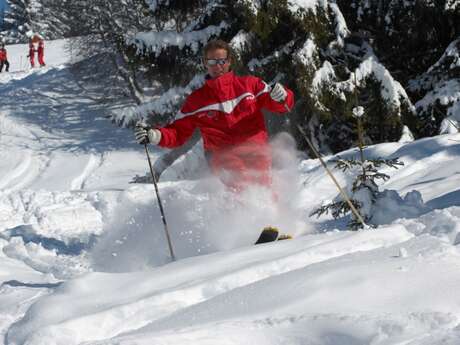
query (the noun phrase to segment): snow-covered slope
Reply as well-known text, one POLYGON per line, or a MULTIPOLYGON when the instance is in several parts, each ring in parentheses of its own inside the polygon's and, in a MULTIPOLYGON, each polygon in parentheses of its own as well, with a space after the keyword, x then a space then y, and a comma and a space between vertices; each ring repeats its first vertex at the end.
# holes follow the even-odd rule
MULTIPOLYGON (((392 176, 381 188, 394 189, 402 196, 415 189, 421 193, 424 201, 411 207, 389 202, 380 217, 382 225, 376 229, 357 232, 347 231, 344 221, 309 218, 309 213, 323 202, 335 198, 337 191, 317 160, 297 161, 287 138, 275 139, 277 206, 272 204, 271 192, 254 189, 236 198, 211 177, 195 180, 164 179, 159 185, 178 261, 171 264, 153 186, 129 183, 136 174, 143 175, 148 169, 145 153, 133 140, 131 131, 114 127, 104 116, 104 108, 84 92, 68 70, 69 54, 64 51, 64 41, 47 43, 48 55, 46 68, 0 75, 0 344, 233 344, 311 344, 332 345, 355 344, 389 345, 393 344, 431 345, 460 343, 460 188, 460 134, 450 134, 408 143, 386 143, 367 148, 366 155, 400 158, 406 164, 401 169, 385 171, 392 176), (261 228, 269 223, 298 236, 294 239, 255 247, 251 245, 261 228)), ((10 56, 14 50, 27 51, 24 45, 9 48, 10 56)), ((344 185, 348 178, 336 172, 344 185)), ((350 149, 342 157, 357 154, 350 149)), ((151 149, 153 160, 160 151, 151 149)))

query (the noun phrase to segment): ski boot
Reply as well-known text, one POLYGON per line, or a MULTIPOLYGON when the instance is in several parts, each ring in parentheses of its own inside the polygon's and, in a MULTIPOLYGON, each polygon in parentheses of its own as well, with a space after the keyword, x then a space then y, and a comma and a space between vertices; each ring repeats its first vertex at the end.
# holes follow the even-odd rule
POLYGON ((255 243, 256 244, 266 243, 276 241, 278 237, 279 233, 278 229, 274 227, 268 226, 263 229, 258 239, 255 243))
POLYGON ((266 226, 262 231, 258 239, 255 243, 256 244, 266 243, 271 242, 290 239, 294 238, 291 235, 287 234, 280 234, 278 228, 270 226, 266 226))

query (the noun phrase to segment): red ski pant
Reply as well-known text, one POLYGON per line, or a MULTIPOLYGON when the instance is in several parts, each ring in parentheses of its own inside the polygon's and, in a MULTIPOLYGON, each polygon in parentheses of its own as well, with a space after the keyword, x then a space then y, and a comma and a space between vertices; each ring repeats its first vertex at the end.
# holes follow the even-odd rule
POLYGON ((35 65, 35 51, 33 50, 29 50, 29 58, 32 69, 35 65))
POLYGON ((44 58, 44 49, 40 48, 39 48, 37 52, 38 52, 38 61, 41 66, 44 66, 45 65, 44 58))
POLYGON ((271 152, 269 146, 265 144, 257 144, 249 143, 223 150, 215 151, 211 154, 210 163, 211 170, 221 179, 223 183, 232 189, 239 191, 243 190, 247 187, 254 184, 258 185, 269 186, 271 183, 271 152))

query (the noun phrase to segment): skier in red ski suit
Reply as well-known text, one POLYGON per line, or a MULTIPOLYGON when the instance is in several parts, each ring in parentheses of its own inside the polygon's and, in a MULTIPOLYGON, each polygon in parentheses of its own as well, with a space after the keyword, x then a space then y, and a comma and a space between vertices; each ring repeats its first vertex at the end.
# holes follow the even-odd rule
POLYGON ((7 51, 4 45, 4 43, 0 43, 0 72, 2 72, 3 68, 4 65, 5 67, 5 71, 8 72, 9 70, 9 62, 7 56, 7 51))
POLYGON ((230 188, 240 190, 251 184, 269 185, 271 181, 271 153, 268 141, 268 135, 261 109, 264 108, 272 112, 284 113, 293 107, 294 101, 293 92, 278 83, 272 88, 259 78, 252 76, 237 76, 231 71, 232 53, 230 46, 223 40, 210 41, 205 47, 203 57, 208 74, 204 85, 188 96, 179 113, 179 119, 162 128, 150 128, 140 125, 136 127, 135 133, 136 139, 140 144, 149 143, 168 148, 174 148, 185 143, 197 128, 201 131, 206 156, 211 169, 230 188))

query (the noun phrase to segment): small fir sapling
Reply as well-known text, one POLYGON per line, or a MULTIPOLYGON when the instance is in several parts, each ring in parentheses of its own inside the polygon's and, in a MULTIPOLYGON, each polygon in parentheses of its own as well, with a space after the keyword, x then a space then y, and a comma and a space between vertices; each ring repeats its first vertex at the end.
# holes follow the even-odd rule
MULTIPOLYGON (((366 159, 364 156, 364 147, 362 119, 364 115, 364 109, 361 105, 352 109, 353 116, 357 121, 359 155, 359 159, 344 159, 340 158, 331 161, 335 163, 335 167, 343 171, 356 174, 355 178, 351 187, 351 193, 350 200, 362 217, 366 224, 372 225, 372 218, 375 204, 381 195, 377 183, 378 180, 386 181, 390 178, 389 175, 379 172, 380 168, 386 166, 391 167, 396 169, 405 164, 397 159, 399 158, 387 159, 378 158, 376 159, 366 159)), ((344 216, 351 212, 351 219, 349 225, 353 230, 358 230, 364 226, 351 211, 350 207, 347 202, 339 196, 334 202, 322 206, 315 210, 311 215, 322 216, 320 215, 331 213, 334 219, 344 216)))

